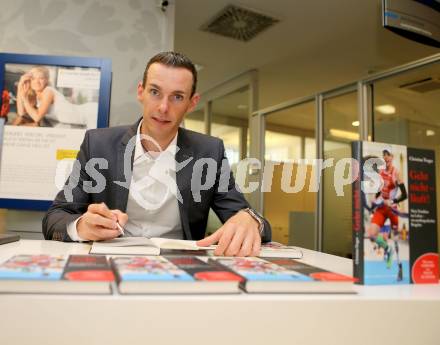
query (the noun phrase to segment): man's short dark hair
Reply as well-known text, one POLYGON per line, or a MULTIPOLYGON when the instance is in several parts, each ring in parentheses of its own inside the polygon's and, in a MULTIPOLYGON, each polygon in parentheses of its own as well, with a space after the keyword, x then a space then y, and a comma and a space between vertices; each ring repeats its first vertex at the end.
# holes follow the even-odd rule
POLYGON ((170 51, 166 52, 162 52, 157 54, 150 59, 145 69, 143 76, 143 80, 142 84, 144 88, 146 86, 147 74, 150 66, 154 63, 159 63, 167 66, 179 68, 184 68, 188 70, 192 73, 193 79, 193 83, 191 93, 191 97, 193 96, 196 90, 197 80, 197 73, 196 69, 194 65, 190 59, 184 55, 177 52, 170 51))

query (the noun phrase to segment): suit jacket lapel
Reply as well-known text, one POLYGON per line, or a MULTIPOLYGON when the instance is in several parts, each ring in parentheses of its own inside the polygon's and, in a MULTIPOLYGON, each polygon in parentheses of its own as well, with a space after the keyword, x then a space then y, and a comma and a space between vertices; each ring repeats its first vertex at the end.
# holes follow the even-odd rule
POLYGON ((115 208, 119 209, 124 212, 126 212, 129 189, 131 181, 135 148, 136 140, 136 134, 140 119, 136 123, 129 128, 122 138, 120 143, 117 148, 116 165, 116 177, 115 182, 118 186, 115 190, 115 208))
POLYGON ((194 159, 193 150, 191 146, 187 135, 185 129, 179 128, 178 132, 177 145, 178 150, 176 153, 176 183, 182 197, 182 202, 178 202, 181 221, 185 237, 185 239, 191 240, 192 236, 188 218, 189 214, 189 206, 191 198, 191 186, 192 168, 194 164, 194 159))

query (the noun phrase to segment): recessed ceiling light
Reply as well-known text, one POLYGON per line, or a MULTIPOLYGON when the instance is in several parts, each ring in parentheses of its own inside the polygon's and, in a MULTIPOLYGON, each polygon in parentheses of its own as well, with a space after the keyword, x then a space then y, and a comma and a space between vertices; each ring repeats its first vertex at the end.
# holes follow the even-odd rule
POLYGON ((434 136, 435 135, 435 131, 429 129, 427 130, 426 131, 426 136, 434 136))
POLYGON ((352 126, 357 127, 361 124, 360 123, 359 121, 353 121, 352 124, 352 126))
POLYGON ((243 110, 248 109, 248 105, 244 104, 241 104, 237 105, 237 107, 239 110, 243 110))
POLYGON ((379 112, 383 114, 390 115, 395 113, 396 112, 396 108, 393 105, 387 104, 383 105, 380 105, 375 107, 375 109, 379 112))
POLYGON ((344 139, 353 140, 359 140, 359 134, 355 132, 348 131, 336 129, 330 129, 329 132, 331 136, 340 138, 344 139))

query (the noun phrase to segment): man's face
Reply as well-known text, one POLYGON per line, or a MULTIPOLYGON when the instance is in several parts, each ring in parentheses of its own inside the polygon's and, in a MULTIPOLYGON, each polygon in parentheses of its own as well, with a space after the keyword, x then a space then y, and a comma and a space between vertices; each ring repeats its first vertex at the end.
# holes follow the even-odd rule
POLYGON ((158 63, 153 63, 148 70, 147 75, 147 79, 144 88, 141 82, 138 84, 137 97, 143 107, 143 131, 157 140, 166 140, 174 137, 183 118, 186 113, 192 111, 200 98, 198 94, 191 96, 193 81, 192 73, 188 70, 184 68, 171 67, 158 63))

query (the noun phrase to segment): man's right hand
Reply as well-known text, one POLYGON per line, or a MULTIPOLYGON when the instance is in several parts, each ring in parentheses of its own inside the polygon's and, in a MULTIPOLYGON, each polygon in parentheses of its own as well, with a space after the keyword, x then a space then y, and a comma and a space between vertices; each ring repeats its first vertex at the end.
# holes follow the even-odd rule
POLYGON ((117 226, 117 221, 123 228, 128 219, 128 215, 118 210, 110 210, 104 202, 99 204, 90 204, 86 213, 84 213, 77 223, 77 230, 78 234, 82 239, 95 241, 100 240, 107 240, 115 238, 119 236, 120 232, 117 226))

